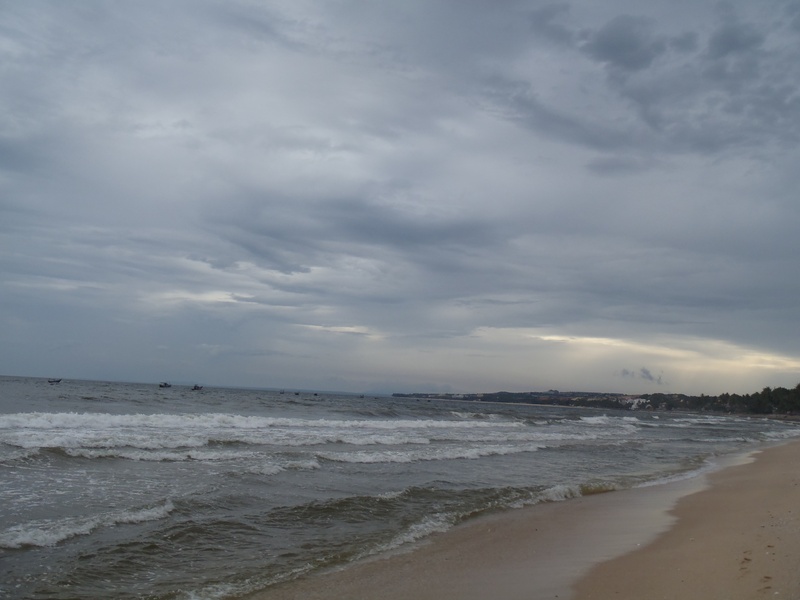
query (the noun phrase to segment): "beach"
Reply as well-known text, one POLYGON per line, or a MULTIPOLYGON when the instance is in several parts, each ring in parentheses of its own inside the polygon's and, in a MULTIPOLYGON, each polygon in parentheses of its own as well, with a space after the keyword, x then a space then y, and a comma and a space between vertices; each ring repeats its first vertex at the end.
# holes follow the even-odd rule
POLYGON ((402 553, 377 558, 343 569, 278 586, 252 597, 261 600, 319 599, 458 600, 537 600, 542 599, 609 600, 799 598, 800 578, 796 567, 800 551, 800 445, 797 441, 743 455, 724 468, 703 476, 667 484, 588 496, 499 513, 467 522, 402 553))

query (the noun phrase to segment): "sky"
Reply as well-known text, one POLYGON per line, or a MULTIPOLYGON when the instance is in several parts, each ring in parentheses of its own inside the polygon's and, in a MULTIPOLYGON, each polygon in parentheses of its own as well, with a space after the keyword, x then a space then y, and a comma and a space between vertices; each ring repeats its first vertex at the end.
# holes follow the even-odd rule
POLYGON ((110 1, 0 0, 0 374, 127 381, 363 392, 465 392, 571 390, 637 393, 749 393, 800 381, 800 0, 731 1, 665 0, 579 0, 555 3, 519 0, 170 0, 110 1))

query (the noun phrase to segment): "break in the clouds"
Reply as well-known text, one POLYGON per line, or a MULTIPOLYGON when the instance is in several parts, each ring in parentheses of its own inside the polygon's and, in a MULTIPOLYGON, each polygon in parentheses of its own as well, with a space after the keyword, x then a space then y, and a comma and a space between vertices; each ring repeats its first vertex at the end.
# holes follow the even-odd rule
POLYGON ((800 2, 777 0, 762 2, 565 2, 485 1, 323 2, 179 1, 0 2, 0 372, 12 374, 362 391, 584 389, 619 391, 744 392, 800 382, 800 235, 800 152, 800 2))

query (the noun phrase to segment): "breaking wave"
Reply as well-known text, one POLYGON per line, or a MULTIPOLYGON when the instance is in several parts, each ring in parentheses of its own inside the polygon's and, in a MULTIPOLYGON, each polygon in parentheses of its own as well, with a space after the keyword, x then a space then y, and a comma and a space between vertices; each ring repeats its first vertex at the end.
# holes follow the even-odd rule
POLYGON ((168 501, 160 505, 133 510, 126 510, 98 515, 91 517, 74 517, 48 521, 48 520, 31 522, 14 526, 0 533, 0 548, 16 549, 28 546, 53 546, 63 541, 76 536, 87 535, 102 527, 110 527, 123 524, 132 524, 162 519, 167 517, 174 509, 173 504, 168 501))

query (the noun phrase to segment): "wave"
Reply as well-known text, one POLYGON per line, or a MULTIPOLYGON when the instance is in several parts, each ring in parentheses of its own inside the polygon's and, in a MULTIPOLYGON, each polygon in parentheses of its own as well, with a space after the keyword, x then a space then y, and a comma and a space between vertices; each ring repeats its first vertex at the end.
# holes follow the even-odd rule
POLYGON ((732 422, 741 422, 747 420, 732 416, 728 416, 708 415, 709 416, 685 417, 676 417, 672 419, 672 423, 695 425, 718 424, 728 424, 732 422))
POLYGON ((263 464, 261 465, 252 466, 247 469, 247 473, 258 475, 275 475, 282 472, 286 470, 285 468, 279 465, 273 464, 263 464))
POLYGON ((436 442, 464 442, 493 444, 547 442, 596 439, 603 436, 616 435, 623 429, 635 431, 634 425, 617 421, 618 426, 593 427, 608 417, 589 418, 588 426, 578 421, 563 422, 555 425, 545 425, 500 417, 474 418, 469 414, 463 414, 457 419, 344 420, 338 419, 309 419, 258 417, 219 413, 173 415, 169 414, 39 413, 20 413, 0 416, 0 443, 7 447, 27 449, 62 449, 66 456, 88 458, 117 458, 158 461, 203 460, 226 460, 248 457, 247 453, 235 450, 236 444, 292 447, 343 444, 354 446, 426 446, 436 442), (212 449, 216 445, 231 446, 222 450, 212 449))
POLYGON ((377 546, 361 552, 353 558, 357 561, 372 556, 385 553, 418 541, 430 536, 435 533, 441 533, 446 531, 453 527, 457 521, 456 515, 444 513, 437 513, 432 515, 427 515, 421 518, 418 522, 414 523, 388 541, 377 546))
POLYGON ((192 461, 207 462, 244 461, 251 466, 246 467, 246 472, 263 475, 274 475, 287 470, 295 471, 320 469, 321 465, 316 458, 302 459, 279 459, 275 455, 252 451, 224 451, 206 450, 170 451, 134 449, 115 449, 101 450, 80 448, 76 449, 63 450, 65 456, 93 459, 116 458, 136 461, 153 462, 183 462, 192 461))
POLYGON ((496 413, 475 412, 467 411, 450 411, 450 414, 455 417, 461 419, 495 420, 493 421, 509 420, 509 417, 503 416, 496 413))
POLYGON ((718 468, 715 463, 709 460, 705 460, 699 467, 693 469, 682 471, 660 476, 656 478, 638 483, 633 487, 640 488, 657 486, 692 479, 708 473, 718 468))
POLYGON ((566 501, 575 498, 622 489, 622 485, 606 481, 593 481, 567 485, 556 485, 542 489, 521 487, 463 490, 447 490, 423 487, 413 487, 377 496, 360 496, 344 498, 329 502, 297 507, 280 516, 284 519, 294 519, 316 515, 329 521, 340 515, 347 515, 352 519, 355 514, 362 512, 385 515, 392 512, 403 511, 402 507, 417 504, 421 506, 439 506, 440 510, 418 516, 388 539, 361 549, 350 559, 359 560, 397 549, 403 546, 417 542, 433 534, 443 532, 462 522, 491 512, 520 508, 542 503, 566 501))
MULTIPOLYGON (((353 420, 331 419, 307 419, 272 417, 263 417, 221 413, 181 414, 127 414, 91 413, 39 413, 0 414, 0 430, 27 429, 42 430, 93 427, 117 429, 145 427, 156 429, 201 429, 226 428, 247 430, 283 427, 317 428, 366 427, 376 429, 404 429, 445 428, 466 429, 488 427, 497 427, 496 423, 467 419, 365 419, 353 420)), ((512 427, 525 426, 520 420, 508 419, 504 425, 512 427)))
POLYGON ((585 423, 599 425, 606 425, 612 423, 612 418, 605 415, 601 416, 583 416, 579 417, 579 420, 585 423))
POLYGON ((324 452, 317 453, 317 456, 323 459, 337 462, 371 464, 376 463, 408 463, 424 461, 465 459, 475 459, 495 455, 505 455, 536 451, 548 447, 544 444, 530 443, 528 444, 500 445, 492 445, 465 447, 441 447, 421 450, 417 449, 411 449, 376 451, 324 452))
POLYGON ((252 474, 263 475, 274 475, 286 471, 303 471, 320 469, 321 465, 316 458, 301 460, 291 460, 279 462, 264 462, 248 467, 247 472, 252 474))
POLYGON ((15 549, 31 546, 53 546, 63 541, 76 536, 87 535, 102 527, 109 527, 124 524, 132 524, 162 519, 167 517, 174 509, 173 503, 168 501, 163 504, 145 508, 126 510, 103 514, 91 517, 73 517, 50 521, 36 521, 14 526, 0 533, 0 548, 15 549))
POLYGON ((21 462, 37 456, 40 452, 40 448, 16 448, 3 444, 0 448, 0 464, 5 465, 14 462, 21 462))
POLYGON ((303 459, 291 460, 287 461, 285 465, 285 469, 292 470, 309 470, 320 469, 321 465, 318 460, 314 459, 303 459))
POLYGON ((71 448, 64 451, 67 456, 93 459, 104 458, 119 458, 137 461, 170 462, 195 461, 205 461, 212 462, 253 458, 260 457, 259 453, 251 451, 220 451, 206 450, 166 451, 122 448, 107 449, 71 448))
POLYGON ((624 416, 626 417, 612 417, 605 415, 601 416, 583 416, 579 417, 578 421, 583 424, 591 426, 600 426, 606 428, 611 427, 629 430, 636 430, 641 422, 637 417, 624 416))
POLYGON ((800 428, 792 427, 794 428, 780 431, 773 430, 771 431, 765 432, 764 437, 768 440, 782 440, 800 437, 800 428))

